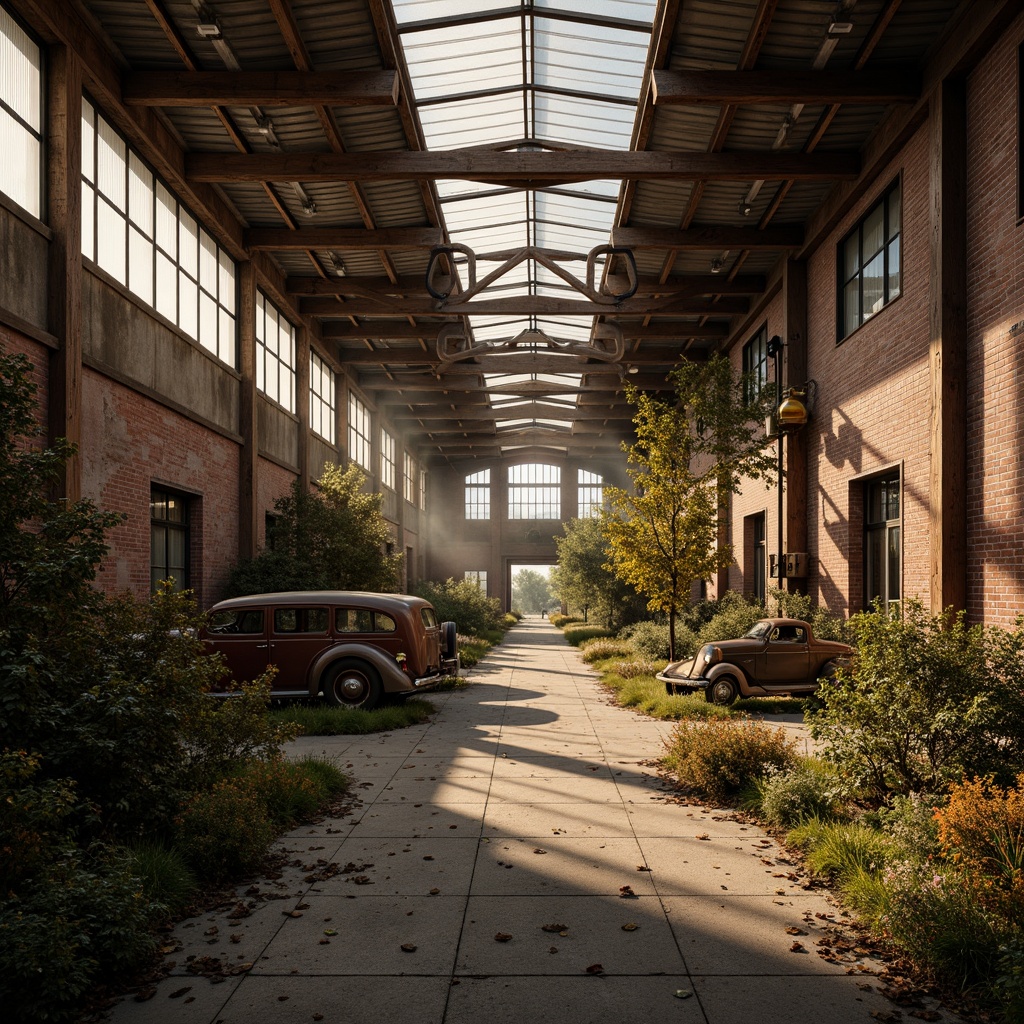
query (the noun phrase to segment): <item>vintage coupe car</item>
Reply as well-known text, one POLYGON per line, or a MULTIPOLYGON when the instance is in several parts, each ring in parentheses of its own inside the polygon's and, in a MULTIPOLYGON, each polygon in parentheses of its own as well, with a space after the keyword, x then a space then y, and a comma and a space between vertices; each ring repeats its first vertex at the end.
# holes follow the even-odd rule
POLYGON ((757 697, 777 695, 802 695, 814 693, 820 679, 830 675, 849 658, 853 649, 843 643, 814 639, 809 623, 784 617, 759 620, 741 638, 704 645, 692 660, 670 663, 656 678, 664 683, 668 694, 704 690, 707 702, 728 706, 738 697, 757 697))
POLYGON ((277 668, 272 684, 273 697, 321 697, 334 706, 371 709, 389 695, 401 696, 428 689, 459 670, 455 622, 439 623, 432 605, 419 596, 335 591, 309 591, 264 594, 229 599, 215 604, 200 635, 211 652, 221 653, 234 680, 243 682, 257 678, 271 665, 277 668))

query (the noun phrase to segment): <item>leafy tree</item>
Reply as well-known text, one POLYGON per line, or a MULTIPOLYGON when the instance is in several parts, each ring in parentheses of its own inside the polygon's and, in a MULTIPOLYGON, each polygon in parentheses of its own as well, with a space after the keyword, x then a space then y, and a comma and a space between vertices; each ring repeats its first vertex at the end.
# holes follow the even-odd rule
POLYGON ((540 573, 529 569, 524 569, 516 573, 512 582, 512 605, 527 613, 537 613, 547 608, 551 603, 551 594, 548 579, 540 573))
POLYGON ((495 598, 489 598, 474 579, 449 579, 442 582, 424 580, 414 588, 417 595, 426 599, 433 605, 439 621, 455 621, 459 634, 469 636, 480 636, 491 631, 502 630, 500 602, 495 598))
POLYGON ((582 610, 586 621, 591 610, 609 628, 617 626, 628 613, 637 596, 634 588, 618 577, 608 565, 608 544, 599 520, 594 517, 582 519, 574 519, 563 525, 564 536, 555 538, 558 552, 558 564, 551 571, 551 581, 555 592, 567 606, 582 610))
POLYGON ((296 480, 289 494, 275 501, 276 518, 268 533, 268 548, 255 557, 239 564, 232 573, 227 590, 232 596, 265 592, 300 590, 359 590, 387 592, 397 588, 402 555, 386 553, 391 537, 388 525, 381 512, 382 494, 364 492, 366 476, 355 464, 344 470, 328 463, 314 490, 305 490, 296 480))
POLYGON ((683 362, 668 377, 676 389, 676 402, 670 405, 627 385, 627 397, 635 407, 636 443, 622 447, 627 453, 633 492, 614 487, 605 487, 607 504, 601 520, 615 572, 648 597, 648 609, 668 614, 671 657, 675 657, 675 615, 687 603, 693 583, 709 577, 733 560, 731 547, 717 545, 719 515, 729 494, 739 492, 743 478, 757 478, 770 472, 776 464, 768 452, 763 423, 774 402, 773 388, 764 388, 752 398, 744 395, 744 380, 733 373, 728 360, 717 356, 704 364, 683 362))

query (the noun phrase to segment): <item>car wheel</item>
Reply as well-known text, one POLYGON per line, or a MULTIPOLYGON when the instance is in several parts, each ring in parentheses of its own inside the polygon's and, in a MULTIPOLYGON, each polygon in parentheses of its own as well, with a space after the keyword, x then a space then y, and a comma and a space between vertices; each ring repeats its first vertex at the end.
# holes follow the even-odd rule
POLYGON ((325 673, 322 686, 324 697, 327 703, 337 707, 371 709, 377 707, 383 699, 383 688, 377 671, 364 662, 356 659, 347 659, 338 662, 325 673))
POLYGON ((455 655, 457 650, 457 627, 455 621, 446 621, 441 624, 441 636, 442 652, 446 658, 452 659, 455 655))
POLYGON ((722 706, 731 705, 736 699, 738 695, 738 683, 732 676, 720 676, 704 690, 707 702, 722 706))

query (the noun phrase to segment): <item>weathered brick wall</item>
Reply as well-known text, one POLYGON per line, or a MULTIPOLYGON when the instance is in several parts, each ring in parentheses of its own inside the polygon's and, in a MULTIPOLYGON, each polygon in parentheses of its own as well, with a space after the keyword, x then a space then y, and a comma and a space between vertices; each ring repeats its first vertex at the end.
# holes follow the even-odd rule
POLYGON ((110 592, 127 590, 142 598, 150 593, 150 491, 153 484, 182 492, 191 497, 191 579, 201 607, 219 599, 228 572, 237 559, 239 447, 236 443, 87 368, 83 375, 83 494, 102 508, 127 514, 126 522, 110 532, 111 553, 98 576, 99 586, 110 592))
POLYGON ((28 358, 33 368, 29 376, 36 389, 35 397, 37 404, 36 420, 40 427, 45 430, 48 416, 48 388, 50 349, 45 345, 30 338, 12 329, 0 326, 0 350, 7 354, 22 354, 28 358))
POLYGON ((296 476, 293 472, 265 458, 258 458, 257 463, 257 480, 256 497, 257 519, 257 547, 262 548, 266 542, 266 513, 273 513, 276 499, 287 495, 296 476))
POLYGON ((972 618, 1007 626, 1024 608, 1024 394, 1024 226, 1018 219, 1017 54, 1024 37, 1024 17, 1018 18, 968 80, 968 319, 967 495, 968 509, 968 612, 972 618))

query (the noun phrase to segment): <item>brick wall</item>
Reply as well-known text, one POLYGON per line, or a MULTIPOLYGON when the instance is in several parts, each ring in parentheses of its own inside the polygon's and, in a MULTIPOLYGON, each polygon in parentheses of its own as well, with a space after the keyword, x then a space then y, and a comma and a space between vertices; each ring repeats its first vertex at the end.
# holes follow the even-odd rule
POLYGON ((27 337, 14 330, 0 326, 0 351, 6 354, 21 354, 26 356, 32 365, 30 378, 36 389, 35 397, 37 404, 36 420, 40 427, 45 430, 47 422, 48 408, 48 386, 50 349, 43 344, 27 337))
POLYGON ((1024 319, 1024 225, 1018 222, 1017 167, 1019 142, 1017 138, 1018 48, 1024 40, 1024 17, 1018 18, 968 80, 968 124, 971 143, 968 150, 968 429, 967 433, 968 611, 972 618, 1007 626, 1024 608, 1024 416, 1024 326, 1017 327, 1024 319))

